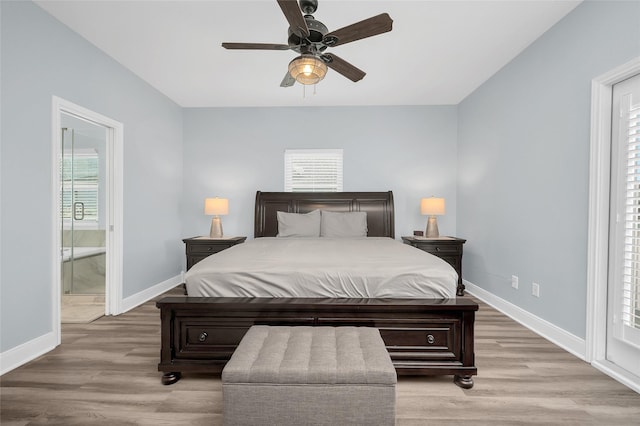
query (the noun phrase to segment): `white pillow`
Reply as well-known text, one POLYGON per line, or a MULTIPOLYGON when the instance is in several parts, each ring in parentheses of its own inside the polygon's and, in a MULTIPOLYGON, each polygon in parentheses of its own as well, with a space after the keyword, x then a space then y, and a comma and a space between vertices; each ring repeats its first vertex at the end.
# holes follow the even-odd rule
POLYGON ((277 237, 320 237, 320 229, 321 215, 320 210, 315 210, 305 214, 277 211, 278 231, 277 237))
POLYGON ((321 219, 320 234, 321 237, 344 238, 350 237, 367 237, 367 216, 366 212, 340 212, 322 211, 321 219))

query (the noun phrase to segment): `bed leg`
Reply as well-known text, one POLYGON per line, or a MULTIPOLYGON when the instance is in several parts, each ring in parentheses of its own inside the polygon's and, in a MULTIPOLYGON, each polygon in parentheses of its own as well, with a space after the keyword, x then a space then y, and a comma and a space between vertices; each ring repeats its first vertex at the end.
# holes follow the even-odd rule
POLYGON ((472 388, 474 384, 473 379, 471 375, 465 376, 455 375, 454 378, 454 383, 460 387, 464 389, 468 389, 472 388))
POLYGON ((163 375, 161 380, 163 385, 170 385, 175 383, 180 380, 181 376, 181 372, 168 372, 163 375))

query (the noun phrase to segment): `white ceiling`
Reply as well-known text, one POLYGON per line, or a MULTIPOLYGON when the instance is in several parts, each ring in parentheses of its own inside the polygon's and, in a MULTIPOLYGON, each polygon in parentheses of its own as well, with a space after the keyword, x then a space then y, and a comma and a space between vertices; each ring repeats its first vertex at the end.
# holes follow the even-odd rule
POLYGON ((384 12, 394 20, 391 32, 329 49, 368 74, 356 84, 332 71, 315 88, 308 86, 305 93, 300 84, 285 89, 278 86, 287 71, 288 62, 297 55, 292 51, 243 51, 222 49, 221 42, 261 42, 286 44, 288 24, 275 0, 125 1, 65 1, 43 0, 37 4, 182 107, 389 105, 456 105, 580 3, 576 0, 428 1, 408 0, 320 0, 314 17, 325 24, 331 31, 384 12))

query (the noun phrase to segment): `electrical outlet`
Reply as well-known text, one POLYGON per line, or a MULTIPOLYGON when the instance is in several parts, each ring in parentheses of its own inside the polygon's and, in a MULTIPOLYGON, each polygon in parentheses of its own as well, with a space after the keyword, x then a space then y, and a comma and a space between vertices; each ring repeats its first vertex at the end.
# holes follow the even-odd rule
POLYGON ((519 281, 518 276, 512 275, 511 280, 511 284, 512 288, 517 289, 519 288, 519 281))
POLYGON ((536 297, 540 297, 540 287, 538 283, 533 282, 532 285, 532 295, 536 297))

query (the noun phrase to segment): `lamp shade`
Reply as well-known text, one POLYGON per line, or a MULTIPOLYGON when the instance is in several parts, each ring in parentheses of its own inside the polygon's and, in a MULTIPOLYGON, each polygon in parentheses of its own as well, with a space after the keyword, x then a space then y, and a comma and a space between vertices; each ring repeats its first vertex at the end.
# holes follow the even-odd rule
POLYGON ((290 74, 295 80, 304 85, 316 84, 324 78, 327 72, 327 66, 322 60, 313 55, 307 54, 303 54, 290 62, 288 69, 290 74))
POLYGON ((421 215, 445 215, 445 202, 444 198, 429 197, 431 198, 423 198, 421 201, 421 215))
POLYGON ((228 199, 220 198, 209 198, 205 199, 205 215, 227 215, 229 211, 228 206, 228 199))

